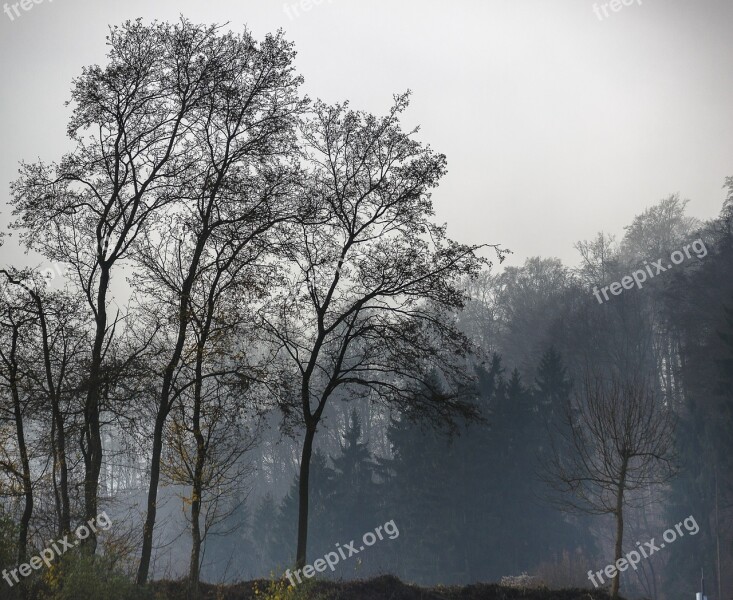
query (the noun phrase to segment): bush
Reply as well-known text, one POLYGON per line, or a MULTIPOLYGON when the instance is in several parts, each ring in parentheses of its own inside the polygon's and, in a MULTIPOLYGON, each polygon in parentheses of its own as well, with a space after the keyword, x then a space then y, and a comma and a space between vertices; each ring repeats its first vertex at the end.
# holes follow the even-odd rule
POLYGON ((46 590, 44 594, 39 597, 43 600, 145 600, 154 598, 149 590, 139 588, 123 574, 116 570, 108 559, 102 556, 90 556, 77 552, 70 552, 63 556, 59 562, 53 564, 44 577, 46 590))
POLYGON ((538 579, 550 589, 585 588, 591 587, 587 574, 593 565, 583 553, 577 552, 572 554, 565 550, 561 556, 557 557, 553 560, 544 562, 538 566, 535 573, 538 579))
POLYGON ((500 585, 513 588, 522 589, 526 589, 542 587, 541 583, 537 581, 537 577, 529 576, 525 571, 521 575, 515 576, 505 576, 501 578, 500 585))
POLYGON ((314 581, 308 580, 295 587, 289 584, 285 579, 273 579, 262 582, 255 582, 253 589, 255 598, 259 600, 316 600, 323 597, 313 593, 314 581))

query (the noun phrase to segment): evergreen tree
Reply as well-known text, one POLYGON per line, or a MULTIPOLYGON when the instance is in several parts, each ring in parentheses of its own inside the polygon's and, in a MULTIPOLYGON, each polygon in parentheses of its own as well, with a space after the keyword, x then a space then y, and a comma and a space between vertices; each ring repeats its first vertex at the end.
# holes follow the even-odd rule
MULTIPOLYGON (((311 482, 309 508, 311 533, 308 540, 308 551, 311 556, 323 555, 327 551, 340 539, 338 532, 334 530, 330 513, 332 505, 334 474, 332 469, 328 466, 326 456, 319 450, 315 450, 312 457, 310 478, 311 482)), ((296 475, 288 493, 281 503, 275 533, 275 555, 277 564, 283 567, 293 565, 295 561, 295 543, 294 534, 297 530, 298 510, 298 491, 299 481, 296 475)))
POLYGON ((464 567, 459 574, 462 581, 485 581, 498 579, 501 575, 496 563, 503 553, 499 536, 502 526, 500 517, 494 509, 498 504, 499 487, 496 480, 496 462, 492 453, 492 438, 497 434, 493 428, 494 411, 499 402, 498 397, 505 394, 502 361, 498 354, 494 354, 488 368, 483 365, 478 367, 476 397, 484 422, 471 424, 460 438, 454 441, 454 450, 458 456, 457 466, 460 470, 458 474, 461 483, 453 500, 454 506, 459 515, 461 534, 464 541, 460 549, 464 567))
MULTIPOLYGON (((445 434, 422 426, 408 411, 392 419, 388 431, 388 437, 392 447, 393 458, 379 461, 383 482, 383 492, 389 512, 387 519, 394 519, 402 533, 392 546, 395 570, 403 579, 421 584, 450 583, 456 581, 455 574, 459 568, 463 540, 455 505, 455 492, 462 484, 458 475, 460 471, 454 445, 450 444, 445 434)), ((430 391, 426 390, 415 391, 416 400, 430 391)), ((430 388, 438 389, 437 383, 430 388)))
POLYGON ((280 567, 277 561, 277 542, 276 529, 278 517, 278 507, 272 494, 268 492, 261 500, 255 511, 251 529, 251 539, 257 551, 253 559, 256 576, 263 577, 280 567))
POLYGON ((498 533, 503 551, 498 560, 503 575, 519 574, 534 563, 533 551, 534 537, 538 530, 532 503, 532 486, 534 459, 534 448, 536 428, 536 416, 532 411, 530 391, 524 386, 519 371, 515 367, 506 386, 506 393, 497 397, 498 402, 493 430, 497 439, 497 454, 494 459, 496 464, 497 506, 501 527, 498 533))
POLYGON ((569 398, 573 385, 569 378, 561 356, 554 346, 550 346, 540 360, 535 381, 537 390, 538 405, 543 407, 542 414, 544 418, 553 418, 562 412, 563 407, 569 398))
POLYGON ((596 546, 588 529, 589 521, 583 516, 569 516, 545 500, 552 494, 543 480, 543 473, 546 463, 552 456, 551 445, 555 444, 560 457, 571 453, 573 449, 562 445, 565 440, 570 438, 559 434, 568 427, 563 417, 565 408, 570 399, 573 384, 568 375, 561 354, 551 345, 541 358, 537 371, 534 394, 535 430, 533 434, 536 457, 533 473, 532 497, 534 506, 533 513, 544 525, 536 531, 534 543, 538 560, 559 559, 567 551, 567 556, 574 556, 576 548, 581 548, 586 556, 595 554, 596 546))
POLYGON ((342 539, 346 540, 360 536, 377 526, 379 504, 375 484, 375 465, 367 443, 360 440, 362 436, 362 428, 358 413, 354 410, 341 444, 341 455, 331 458, 334 470, 332 496, 330 503, 334 529, 342 539))

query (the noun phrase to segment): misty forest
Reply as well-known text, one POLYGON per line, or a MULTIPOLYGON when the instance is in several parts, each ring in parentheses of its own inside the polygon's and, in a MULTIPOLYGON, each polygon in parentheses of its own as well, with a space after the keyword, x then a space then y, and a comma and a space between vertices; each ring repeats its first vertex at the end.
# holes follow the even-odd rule
POLYGON ((458 598, 572 597, 635 598, 693 600, 704 571, 706 596, 729 600, 733 594, 733 177, 714 183, 721 191, 718 212, 703 220, 690 216, 687 197, 672 184, 666 197, 649 197, 621 231, 586 231, 571 265, 549 255, 513 261, 518 246, 510 236, 460 243, 435 213, 431 198, 451 164, 407 116, 416 94, 396 89, 377 115, 347 102, 331 104, 305 95, 294 42, 281 31, 259 37, 221 25, 197 25, 184 18, 168 22, 128 21, 109 29, 106 63, 77 66, 69 98, 68 153, 20 162, 4 209, 0 277, 0 597, 54 600, 152 598, 458 598))

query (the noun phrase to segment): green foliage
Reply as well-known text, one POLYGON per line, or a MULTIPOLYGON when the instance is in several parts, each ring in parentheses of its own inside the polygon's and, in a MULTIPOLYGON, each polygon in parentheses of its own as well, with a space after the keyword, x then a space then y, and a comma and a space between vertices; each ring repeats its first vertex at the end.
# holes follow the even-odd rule
POLYGON ((324 595, 315 593, 314 588, 314 581, 310 580, 306 580, 301 584, 293 587, 287 580, 281 579, 272 579, 263 583, 257 582, 254 585, 254 596, 256 600, 320 600, 324 598, 324 595))

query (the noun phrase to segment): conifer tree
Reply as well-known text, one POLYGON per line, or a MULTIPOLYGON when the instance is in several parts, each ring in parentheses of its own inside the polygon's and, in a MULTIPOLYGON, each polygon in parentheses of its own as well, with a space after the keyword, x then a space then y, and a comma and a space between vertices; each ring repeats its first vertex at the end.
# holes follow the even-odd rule
MULTIPOLYGON (((325 551, 330 550, 334 543, 340 540, 338 532, 334 531, 331 514, 334 476, 333 470, 328 466, 326 458, 322 451, 318 450, 313 452, 310 477, 314 485, 311 499, 310 516, 313 527, 313 535, 308 538, 308 549, 312 556, 322 555, 325 551)), ((276 555, 278 565, 292 565, 295 561, 295 549, 292 543, 292 532, 298 523, 298 502, 299 480, 297 475, 288 493, 281 503, 276 528, 276 555)))
MULTIPOLYGON (((393 454, 392 459, 379 461, 385 481, 383 492, 391 512, 389 518, 394 519, 405 533, 392 544, 395 559, 394 568, 402 578, 423 584, 448 583, 455 581, 456 563, 460 561, 462 539, 455 503, 454 491, 462 484, 458 481, 458 463, 454 445, 450 445, 444 434, 423 425, 408 410, 391 420, 388 435, 393 454)), ((416 402, 431 389, 441 389, 437 379, 430 387, 415 392, 416 402)))
POLYGON ((334 529, 342 539, 350 539, 372 529, 377 524, 378 498, 375 486, 375 464, 366 441, 360 441, 362 437, 362 427, 357 411, 353 409, 349 424, 343 437, 340 456, 331 457, 334 469, 333 483, 334 487, 332 499, 330 502, 334 529))

